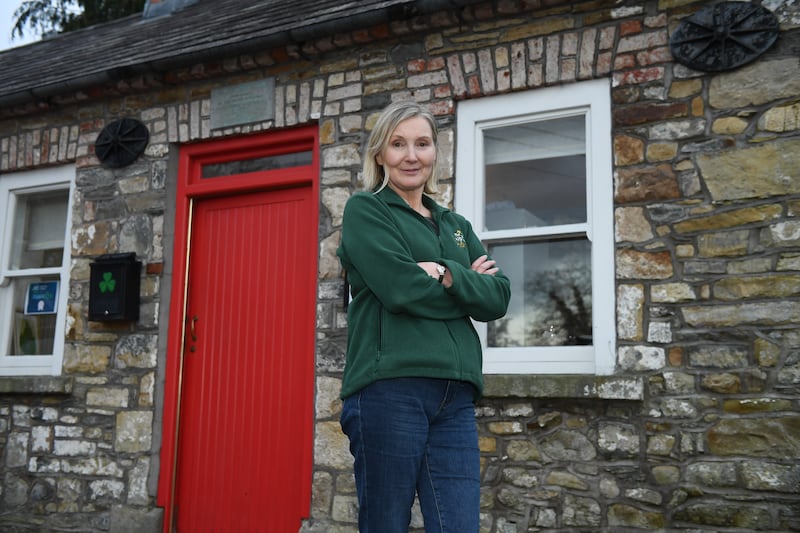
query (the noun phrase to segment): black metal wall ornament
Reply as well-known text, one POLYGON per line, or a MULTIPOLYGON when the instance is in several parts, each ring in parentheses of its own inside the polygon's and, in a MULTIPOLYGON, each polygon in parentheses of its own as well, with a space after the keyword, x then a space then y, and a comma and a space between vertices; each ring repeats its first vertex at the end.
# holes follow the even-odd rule
POLYGON ((107 167, 114 168, 124 167, 135 161, 147 146, 149 139, 149 133, 146 126, 141 122, 132 118, 124 118, 113 121, 100 132, 95 142, 95 153, 102 164, 107 167))
POLYGON ((670 50, 677 61, 695 70, 717 72, 736 68, 755 60, 772 46, 778 37, 779 25, 777 18, 771 11, 759 5, 749 2, 734 2, 718 3, 704 8, 692 15, 682 20, 670 38, 670 50))

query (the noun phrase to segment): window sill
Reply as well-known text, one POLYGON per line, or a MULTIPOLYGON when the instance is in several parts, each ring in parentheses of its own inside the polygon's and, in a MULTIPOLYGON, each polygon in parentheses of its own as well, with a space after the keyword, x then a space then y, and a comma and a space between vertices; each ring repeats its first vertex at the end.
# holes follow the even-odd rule
POLYGON ((32 394, 55 395, 68 395, 72 393, 74 380, 70 377, 52 376, 5 376, 0 378, 0 394, 32 394))
POLYGON ((556 398, 622 400, 642 400, 644 393, 644 380, 640 377, 602 376, 591 375, 495 374, 484 376, 484 397, 491 398, 556 398))

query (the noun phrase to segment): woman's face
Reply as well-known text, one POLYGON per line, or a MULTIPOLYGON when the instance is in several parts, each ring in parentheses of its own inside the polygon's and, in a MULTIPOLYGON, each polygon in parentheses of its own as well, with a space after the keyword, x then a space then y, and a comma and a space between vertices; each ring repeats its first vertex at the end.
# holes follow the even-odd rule
POLYGON ((427 120, 422 117, 412 117, 399 123, 390 137, 388 143, 376 157, 376 162, 383 167, 389 178, 389 186, 400 194, 423 190, 426 183, 432 174, 436 157, 436 148, 433 143, 432 130, 427 120))

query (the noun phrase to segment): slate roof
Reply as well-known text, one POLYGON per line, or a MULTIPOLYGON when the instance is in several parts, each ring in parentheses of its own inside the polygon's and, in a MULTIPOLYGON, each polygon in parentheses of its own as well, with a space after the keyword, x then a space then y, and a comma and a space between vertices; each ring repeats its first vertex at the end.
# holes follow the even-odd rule
POLYGON ((148 19, 135 15, 100 25, 57 35, 42 41, 0 52, 0 106, 20 104, 147 71, 161 71, 194 62, 297 42, 436 10, 453 8, 476 1, 430 0, 281 0, 263 1, 241 0, 200 0, 171 14, 148 19))

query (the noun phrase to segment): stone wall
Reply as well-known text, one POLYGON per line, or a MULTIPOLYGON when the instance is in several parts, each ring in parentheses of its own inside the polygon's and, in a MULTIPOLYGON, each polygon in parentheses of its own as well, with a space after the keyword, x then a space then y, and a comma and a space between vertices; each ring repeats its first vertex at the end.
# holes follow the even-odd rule
MULTIPOLYGON (((0 525, 4 531, 90 530, 103 531, 158 531, 160 514, 154 503, 161 425, 160 404, 171 259, 171 214, 175 174, 171 160, 182 142, 318 122, 321 146, 320 279, 318 292, 315 463, 311 516, 303 532, 354 532, 356 512, 351 460, 338 424, 338 397, 346 333, 340 270, 335 254, 344 202, 358 185, 360 150, 377 111, 392 99, 411 98, 429 105, 441 122, 444 160, 453 174, 455 115, 458 100, 602 77, 612 79, 616 243, 618 370, 611 386, 592 377, 490 376, 478 410, 483 469, 482 532, 670 530, 711 531, 784 531, 800 529, 800 272, 800 9, 789 1, 768 3, 782 23, 777 45, 753 64, 716 75, 689 70, 671 60, 667 40, 677 21, 705 3, 683 0, 631 3, 498 0, 457 12, 439 13, 167 73, 143 75, 86 93, 67 94, 27 107, 0 110, 0 171, 7 172, 61 163, 76 163, 68 339, 60 393, 33 393, 5 378, 0 399, 1 476, 0 525), (141 319, 135 326, 115 327, 87 321, 89 264, 98 254, 133 250, 144 263, 141 319), (222 131, 210 129, 210 92, 213 88, 265 77, 276 78, 276 120, 222 131), (90 146, 104 125, 119 116, 136 116, 147 125, 152 137, 144 156, 131 166, 114 171, 100 167, 90 146)), ((450 202, 457 183, 450 177, 439 200, 450 202)))
MULTIPOLYGON (((514 532, 547 530, 618 531, 623 529, 717 531, 782 531, 800 528, 800 417, 797 398, 800 391, 798 206, 800 188, 798 12, 783 15, 784 35, 772 51, 752 65, 714 76, 694 71, 673 62, 666 44, 678 18, 693 9, 662 2, 657 6, 582 13, 524 25, 524 35, 547 34, 505 43, 504 36, 520 34, 488 25, 472 25, 471 42, 493 41, 492 47, 464 52, 448 51, 425 62, 429 83, 446 67, 453 95, 500 92, 607 75, 612 78, 615 179, 615 220, 619 375, 643 378, 644 401, 585 399, 584 386, 559 377, 526 384, 526 377, 488 377, 487 396, 478 407, 483 461, 482 531, 514 532), (596 20, 598 25, 580 27, 580 21, 596 20), (521 388, 528 394, 508 393, 521 388)), ((335 423, 338 410, 330 400, 337 383, 319 383, 329 391, 317 413, 330 419, 318 425, 317 461, 331 470, 317 469, 314 513, 322 519, 330 515, 346 532, 356 513, 353 482, 341 474, 349 460, 335 423)), ((443 32, 442 48, 454 47, 459 36, 443 32)))

